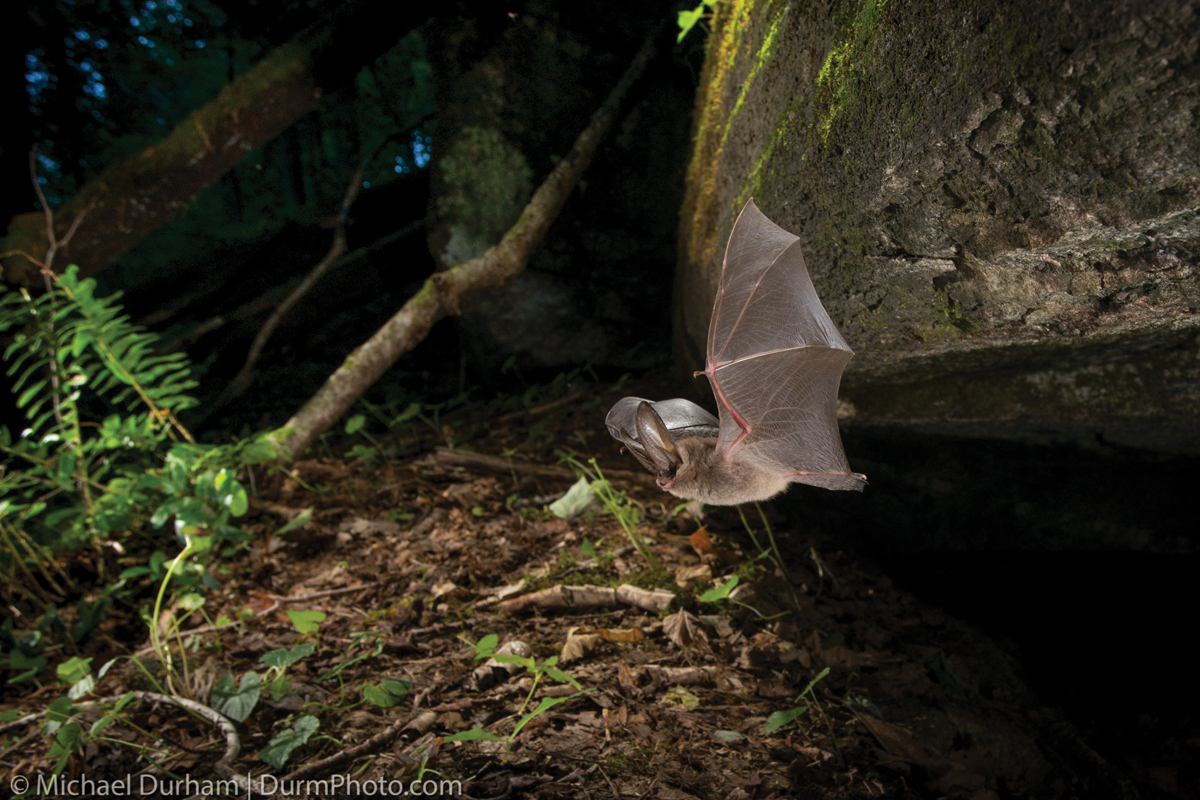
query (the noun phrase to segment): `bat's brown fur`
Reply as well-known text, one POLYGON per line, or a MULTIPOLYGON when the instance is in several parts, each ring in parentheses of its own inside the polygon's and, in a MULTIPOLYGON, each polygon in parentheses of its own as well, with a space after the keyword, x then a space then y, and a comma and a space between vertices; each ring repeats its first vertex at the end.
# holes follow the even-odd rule
POLYGON ((698 500, 711 505, 729 505, 766 500, 785 491, 790 482, 788 478, 777 471, 768 470, 756 464, 718 456, 715 452, 716 438, 692 437, 679 440, 676 444, 682 462, 673 476, 659 476, 658 483, 661 488, 680 498, 698 500))

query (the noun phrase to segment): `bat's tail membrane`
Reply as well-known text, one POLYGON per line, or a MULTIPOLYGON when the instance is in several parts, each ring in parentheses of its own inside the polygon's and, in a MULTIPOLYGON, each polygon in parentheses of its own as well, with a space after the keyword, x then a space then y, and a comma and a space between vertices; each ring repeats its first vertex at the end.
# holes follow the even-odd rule
POLYGON ((786 476, 792 481, 832 490, 863 491, 867 484, 866 475, 850 472, 836 473, 799 472, 786 476))

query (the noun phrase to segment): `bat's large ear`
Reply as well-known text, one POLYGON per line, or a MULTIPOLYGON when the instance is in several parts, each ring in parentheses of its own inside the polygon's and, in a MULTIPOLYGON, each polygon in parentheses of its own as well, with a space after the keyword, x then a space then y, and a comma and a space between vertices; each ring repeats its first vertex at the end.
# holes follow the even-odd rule
POLYGON ((636 414, 636 425, 640 442, 660 475, 666 473, 673 476, 682 462, 678 449, 667 427, 650 403, 642 402, 638 407, 636 414))

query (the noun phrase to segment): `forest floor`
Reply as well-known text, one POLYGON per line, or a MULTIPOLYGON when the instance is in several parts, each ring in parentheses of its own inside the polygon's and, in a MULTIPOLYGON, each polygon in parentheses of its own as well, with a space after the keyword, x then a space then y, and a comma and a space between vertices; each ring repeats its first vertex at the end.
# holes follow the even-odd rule
MULTIPOLYGON (((438 433, 477 454, 505 455, 510 467, 436 450, 434 435, 387 462, 333 456, 302 461, 271 501, 257 500, 242 524, 257 544, 221 564, 222 591, 209 593, 205 612, 242 622, 185 638, 188 670, 179 692, 207 705, 221 675, 265 674, 264 654, 311 643, 311 653, 287 667, 289 693, 275 701, 266 690, 236 730, 241 754, 226 762, 228 736, 210 722, 148 696, 124 708, 123 716, 64 765, 64 777, 130 782, 109 795, 214 794, 213 783, 166 789, 174 776, 217 781, 227 772, 296 776, 277 796, 376 797, 418 793, 463 798, 903 798, 1135 797, 1133 786, 1086 746, 1058 713, 1042 706, 1017 678, 1008 655, 982 634, 893 587, 892 581, 821 535, 759 512, 679 509, 609 438, 600 421, 611 398, 592 395, 484 421, 468 433, 444 421, 438 433), (592 456, 643 519, 640 527, 661 567, 652 570, 612 515, 595 506, 565 520, 545 508, 577 480, 561 453, 592 456), (279 769, 269 770, 259 756, 275 740, 298 737, 302 716, 320 725, 279 769), (323 612, 316 632, 300 633, 290 612, 323 612), (768 520, 787 574, 758 549, 769 549, 768 520), (730 597, 701 596, 735 576, 739 584, 730 597), (272 533, 310 508, 309 523, 279 536, 272 533), (486 658, 494 643, 497 651, 534 660, 504 664, 486 658), (446 738, 476 729, 464 742, 446 738), (767 722, 791 719, 770 733, 767 722)), ((148 645, 141 620, 114 612, 84 649, 95 666, 148 645)), ((29 733, 0 754, 0 780, 51 774, 50 740, 29 726, 29 733)), ((130 660, 123 660, 99 681, 92 694, 109 698, 147 687, 130 660)), ((8 687, 2 708, 38 709, 64 693, 51 677, 41 688, 8 687)))

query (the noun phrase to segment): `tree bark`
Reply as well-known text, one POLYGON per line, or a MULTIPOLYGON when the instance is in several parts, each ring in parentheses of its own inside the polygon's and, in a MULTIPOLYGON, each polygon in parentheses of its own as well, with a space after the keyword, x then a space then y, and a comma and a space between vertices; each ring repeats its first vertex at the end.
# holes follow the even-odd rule
MULTIPOLYGON (((56 212, 56 225, 61 235, 85 208, 91 208, 68 248, 59 254, 61 264, 78 263, 82 277, 94 274, 185 208, 200 191, 212 184, 250 152, 282 131, 298 118, 314 108, 322 93, 350 79, 362 64, 370 62, 428 16, 419 6, 390 4, 379 0, 361 0, 342 6, 329 17, 268 54, 261 62, 227 86, 212 102, 194 112, 160 142, 113 164, 56 212)), ((0 267, 7 282, 30 286, 37 280, 37 268, 31 259, 45 252, 48 244, 41 213, 27 213, 12 217, 6 237, 0 241, 0 267)))
POLYGON ((448 315, 457 313, 463 297, 483 289, 504 285, 522 271, 586 169, 599 144, 608 131, 630 86, 638 79, 655 51, 653 33, 579 137, 572 150, 551 172, 503 238, 482 255, 430 277, 416 295, 374 335, 347 357, 343 365, 329 377, 324 385, 276 434, 276 441, 287 460, 294 460, 342 415, 402 355, 424 339, 433 324, 448 315))

